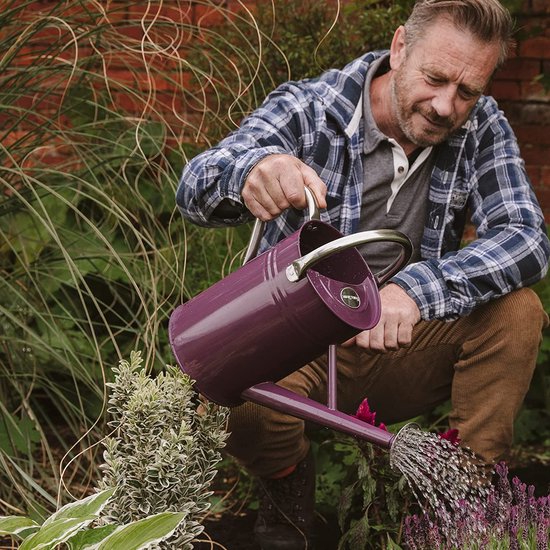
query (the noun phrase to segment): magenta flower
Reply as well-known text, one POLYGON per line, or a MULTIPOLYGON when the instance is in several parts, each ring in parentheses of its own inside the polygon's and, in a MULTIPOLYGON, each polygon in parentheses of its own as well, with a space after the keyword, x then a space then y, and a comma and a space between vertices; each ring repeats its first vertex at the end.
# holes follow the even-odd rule
POLYGON ((458 436, 459 433, 457 429, 449 429, 448 431, 438 434, 439 439, 444 439, 449 441, 449 442, 457 447, 461 440, 458 436))
POLYGON ((356 412, 355 417, 362 421, 385 431, 388 431, 384 423, 380 423, 377 427, 376 422, 376 412, 371 411, 367 397, 361 403, 356 412))

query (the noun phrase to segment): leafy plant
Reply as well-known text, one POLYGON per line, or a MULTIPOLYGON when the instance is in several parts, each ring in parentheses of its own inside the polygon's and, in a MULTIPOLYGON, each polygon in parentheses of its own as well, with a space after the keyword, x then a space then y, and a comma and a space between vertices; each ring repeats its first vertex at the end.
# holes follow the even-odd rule
MULTIPOLYGON (((411 491, 404 476, 398 475, 390 466, 389 453, 376 447, 364 440, 356 440, 347 436, 338 436, 334 451, 346 453, 347 462, 352 465, 348 470, 348 480, 342 490, 338 506, 338 523, 343 534, 339 543, 338 550, 362 548, 398 548, 397 543, 400 539, 402 522, 413 500, 411 491)), ((364 399, 355 416, 365 422, 384 430, 388 429, 383 423, 376 425, 376 412, 371 410, 367 399, 364 399)))
POLYGON ((212 109, 204 112, 202 133, 208 144, 214 143, 237 126, 243 116, 251 112, 278 85, 285 81, 318 76, 322 71, 344 65, 370 50, 389 47, 393 31, 401 24, 408 10, 413 5, 413 0, 352 2, 333 3, 310 0, 295 2, 291 0, 276 0, 268 3, 259 2, 254 11, 244 10, 234 14, 222 13, 218 24, 200 29, 196 42, 190 47, 198 70, 195 74, 196 80, 204 86, 206 79, 214 89, 212 109))
POLYGON ((99 487, 117 489, 103 511, 103 521, 123 524, 163 512, 181 512, 180 523, 171 537, 157 544, 159 548, 192 548, 191 541, 204 530, 200 520, 209 507, 210 485, 216 473, 216 467, 221 459, 220 451, 227 437, 225 428, 228 410, 198 400, 191 379, 172 366, 152 379, 144 370, 140 353, 132 352, 129 361, 121 361, 118 368, 114 369, 116 375, 113 383, 108 384, 111 390, 108 409, 111 419, 108 424, 114 434, 105 440, 103 476, 99 487))
POLYGON ((195 126, 185 121, 174 98, 192 95, 181 76, 193 62, 185 58, 184 44, 174 53, 169 46, 178 42, 182 29, 194 30, 183 12, 171 11, 172 19, 159 16, 163 2, 148 2, 148 10, 126 10, 126 6, 85 2, 32 2, 11 0, 4 2, 0 15, 0 99, 2 124, 0 146, 0 497, 13 514, 30 514, 38 521, 61 503, 66 485, 78 494, 85 494, 98 473, 97 441, 102 437, 106 403, 105 382, 111 378, 109 366, 139 346, 155 371, 163 368, 162 359, 170 354, 166 330, 168 314, 180 303, 223 276, 242 247, 238 232, 221 230, 208 231, 183 223, 175 208, 174 193, 185 158, 201 148, 195 142, 195 126))
POLYGON ((112 497, 114 490, 110 489, 94 494, 75 502, 66 505, 50 516, 40 525, 28 517, 18 516, 0 517, 0 533, 22 539, 19 550, 35 550, 47 548, 53 549, 64 543, 72 550, 84 548, 91 550, 106 550, 112 548, 123 550, 138 550, 148 548, 152 544, 156 544, 172 534, 183 517, 184 513, 162 513, 122 526, 91 527, 92 523, 97 520, 102 510, 112 497))

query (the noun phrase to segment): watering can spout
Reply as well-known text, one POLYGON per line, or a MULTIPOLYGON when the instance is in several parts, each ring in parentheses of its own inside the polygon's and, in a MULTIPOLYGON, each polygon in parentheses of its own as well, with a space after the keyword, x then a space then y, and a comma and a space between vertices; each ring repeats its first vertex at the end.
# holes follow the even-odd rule
POLYGON ((326 406, 311 399, 299 395, 272 382, 264 382, 255 385, 243 391, 241 395, 244 400, 255 402, 281 412, 292 415, 307 421, 311 421, 321 425, 366 441, 378 446, 389 450, 396 435, 371 425, 357 418, 326 406))

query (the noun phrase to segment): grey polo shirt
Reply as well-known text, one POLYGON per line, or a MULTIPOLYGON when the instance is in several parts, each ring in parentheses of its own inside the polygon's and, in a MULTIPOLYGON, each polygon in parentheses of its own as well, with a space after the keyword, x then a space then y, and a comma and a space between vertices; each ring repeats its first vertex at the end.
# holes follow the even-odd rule
MULTIPOLYGON (((383 134, 376 125, 371 112, 370 85, 374 76, 389 70, 389 55, 376 61, 367 72, 363 96, 364 124, 365 129, 363 155, 363 189, 360 222, 360 230, 391 229, 399 230, 410 238, 413 244, 414 250, 411 262, 418 261, 420 257, 420 246, 424 225, 430 176, 433 168, 433 147, 428 147, 416 152, 408 158, 401 146, 394 140, 383 134)), ((374 243, 359 247, 372 272, 376 273, 385 267, 395 259, 400 249, 399 245, 382 243, 374 243)))

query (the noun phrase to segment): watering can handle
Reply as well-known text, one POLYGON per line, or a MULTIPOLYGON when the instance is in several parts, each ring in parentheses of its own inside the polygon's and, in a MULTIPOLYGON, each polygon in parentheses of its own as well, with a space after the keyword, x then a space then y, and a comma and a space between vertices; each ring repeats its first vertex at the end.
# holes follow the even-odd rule
MULTIPOLYGON (((258 218, 256 218, 248 245, 244 256, 243 265, 251 259, 255 257, 258 251, 263 233, 265 228, 265 222, 264 222, 258 218)), ((304 189, 306 197, 309 217, 310 220, 320 220, 320 212, 314 196, 306 186, 304 189)))
POLYGON ((413 249, 412 244, 408 237, 402 233, 394 230, 383 229, 381 230, 371 230, 345 236, 325 244, 305 255, 293 261, 286 269, 286 274, 289 281, 294 282, 299 281, 305 274, 308 269, 331 254, 337 253, 349 248, 364 244, 376 242, 393 242, 401 245, 402 249, 397 258, 388 266, 376 274, 375 277, 378 287, 382 285, 387 281, 405 265, 410 259, 413 249))

